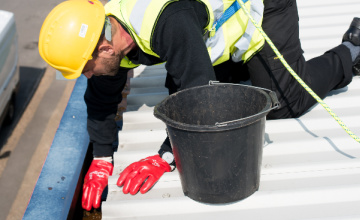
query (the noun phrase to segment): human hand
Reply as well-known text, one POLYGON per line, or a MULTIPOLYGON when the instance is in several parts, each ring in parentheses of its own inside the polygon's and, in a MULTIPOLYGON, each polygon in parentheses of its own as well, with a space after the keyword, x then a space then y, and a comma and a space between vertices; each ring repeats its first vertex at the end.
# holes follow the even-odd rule
POLYGON ((94 159, 91 164, 89 169, 85 177, 83 187, 82 206, 85 210, 90 211, 92 207, 96 208, 100 208, 101 198, 104 189, 108 184, 108 177, 112 174, 113 168, 112 163, 99 159, 96 160, 94 159))
POLYGON ((130 194, 135 195, 139 190, 143 194, 147 192, 159 179, 165 172, 170 172, 171 168, 169 164, 158 155, 154 155, 133 163, 126 167, 124 171, 121 173, 117 183, 118 186, 123 186, 123 193, 126 194, 130 192, 130 194))

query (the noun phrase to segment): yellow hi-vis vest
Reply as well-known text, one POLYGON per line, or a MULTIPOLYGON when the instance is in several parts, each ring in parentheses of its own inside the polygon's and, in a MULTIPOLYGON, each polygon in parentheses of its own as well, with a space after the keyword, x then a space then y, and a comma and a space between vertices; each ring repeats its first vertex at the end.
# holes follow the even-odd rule
MULTIPOLYGON (((234 0, 197 0, 205 5, 208 15, 208 24, 205 28, 204 33, 204 40, 208 50, 213 66, 223 63, 231 58, 234 62, 247 61, 264 46, 264 39, 257 29, 248 18, 244 11, 240 9, 221 25, 221 27, 215 32, 213 25, 234 2, 234 0)), ((152 49, 152 42, 153 32, 156 26, 158 20, 161 14, 167 5, 178 0, 112 0, 105 5, 105 12, 107 16, 115 16, 128 30, 133 39, 143 52, 158 57, 159 57, 152 49)), ((263 14, 263 0, 248 0, 245 4, 248 10, 258 24, 262 24, 263 14)), ((129 68, 133 68, 139 65, 132 64, 126 56, 121 62, 120 66, 129 68)))

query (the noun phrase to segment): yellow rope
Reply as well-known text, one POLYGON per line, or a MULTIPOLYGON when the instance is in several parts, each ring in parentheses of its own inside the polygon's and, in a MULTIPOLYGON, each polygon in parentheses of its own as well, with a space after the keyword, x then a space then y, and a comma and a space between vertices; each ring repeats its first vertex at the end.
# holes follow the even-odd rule
POLYGON ((249 18, 254 25, 265 39, 266 41, 273 50, 279 59, 285 67, 290 73, 300 84, 319 104, 325 108, 325 109, 338 123, 353 139, 359 143, 360 143, 360 138, 358 137, 352 132, 350 130, 341 120, 330 108, 312 89, 308 87, 306 83, 301 79, 289 65, 286 61, 273 43, 263 30, 261 26, 256 22, 250 14, 242 0, 238 0, 242 8, 249 18))

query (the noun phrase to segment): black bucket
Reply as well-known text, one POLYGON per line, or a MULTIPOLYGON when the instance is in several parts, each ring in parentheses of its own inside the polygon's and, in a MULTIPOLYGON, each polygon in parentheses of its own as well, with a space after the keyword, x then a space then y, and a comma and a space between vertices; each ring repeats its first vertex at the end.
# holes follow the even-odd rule
POLYGON ((236 201, 246 198, 258 190, 259 186, 266 115, 271 110, 278 107, 278 103, 275 93, 267 90, 251 86, 218 83, 213 85, 195 87, 178 92, 169 96, 156 106, 154 110, 154 115, 166 123, 168 133, 173 150, 177 168, 179 172, 184 194, 194 200, 206 203, 227 203, 236 201))

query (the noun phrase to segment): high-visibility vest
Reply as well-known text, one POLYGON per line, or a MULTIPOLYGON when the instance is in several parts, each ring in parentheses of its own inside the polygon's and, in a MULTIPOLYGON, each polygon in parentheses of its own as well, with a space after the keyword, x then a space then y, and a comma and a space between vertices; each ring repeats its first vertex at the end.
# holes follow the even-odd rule
MULTIPOLYGON (((214 24, 234 2, 234 0, 197 0, 204 3, 208 16, 208 24, 205 28, 204 43, 206 44, 211 61, 214 66, 231 59, 236 62, 242 61, 246 62, 264 46, 264 39, 257 29, 248 18, 244 11, 240 9, 229 18, 215 31, 214 24)), ((155 57, 160 57, 152 50, 152 42, 153 32, 156 26, 159 17, 167 5, 178 0, 112 0, 105 5, 105 12, 107 16, 114 16, 125 26, 140 49, 144 52, 155 57)), ((248 10, 258 24, 262 24, 263 14, 263 0, 248 0, 245 4, 248 10)), ((121 67, 133 68, 139 65, 133 64, 126 56, 121 62, 121 67)))

